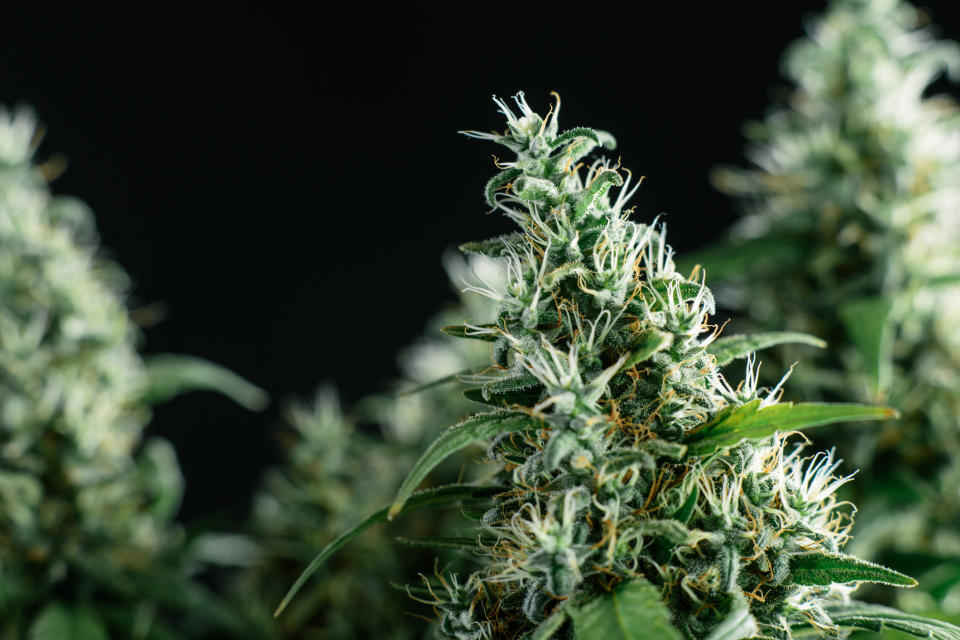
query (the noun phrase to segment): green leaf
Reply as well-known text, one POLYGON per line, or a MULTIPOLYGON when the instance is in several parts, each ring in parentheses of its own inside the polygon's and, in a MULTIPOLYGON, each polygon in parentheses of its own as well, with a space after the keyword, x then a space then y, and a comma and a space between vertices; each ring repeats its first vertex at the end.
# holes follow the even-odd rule
POLYGON ((401 511, 405 502, 424 478, 441 462, 453 453, 462 449, 475 441, 492 437, 502 431, 520 430, 529 424, 531 417, 511 411, 498 410, 491 412, 472 416, 446 430, 433 441, 415 464, 402 484, 390 509, 387 517, 390 521, 401 511))
POLYGON ((727 616, 709 635, 706 640, 740 640, 753 637, 758 633, 758 627, 756 621, 750 612, 749 605, 741 595, 734 600, 730 611, 727 616))
POLYGON ((27 635, 28 640, 109 640, 108 632, 103 624, 93 611, 87 608, 81 608, 71 609, 58 602, 54 602, 45 606, 30 625, 27 635))
POLYGON ((839 308, 839 314, 847 334, 860 356, 871 381, 875 393, 881 394, 890 387, 892 376, 893 329, 891 323, 892 300, 882 297, 850 301, 839 308))
POLYGON ((633 345, 630 355, 622 368, 623 370, 628 369, 646 360, 654 354, 670 347, 673 340, 673 334, 655 329, 652 329, 641 334, 633 345))
POLYGON ((484 189, 484 193, 487 204, 492 208, 496 208, 497 204, 494 196, 496 191, 512 181, 512 180, 523 173, 519 168, 512 168, 503 171, 491 178, 486 184, 484 189))
POLYGON ((623 583, 611 591, 603 593, 578 606, 567 606, 567 612, 573 620, 577 640, 683 640, 680 632, 671 624, 672 614, 661 600, 658 589, 644 578, 638 578, 623 583))
MULTIPOLYGON (((489 342, 496 342, 498 335, 487 333, 479 334, 471 333, 468 327, 461 325, 454 325, 452 326, 446 326, 441 328, 441 332, 450 336, 459 338, 479 340, 489 342)), ((476 325, 482 328, 497 328, 497 324, 485 324, 483 325, 476 325)))
POLYGON ((698 251, 688 252, 676 261, 677 272, 689 274, 696 265, 702 265, 712 281, 719 279, 743 282, 759 276, 769 278, 785 267, 799 264, 807 253, 802 239, 787 235, 780 236, 768 235, 756 238, 715 244, 698 251))
POLYGON ((834 583, 841 584, 859 582, 869 582, 902 587, 914 587, 918 584, 916 580, 901 573, 878 564, 840 553, 809 552, 792 555, 789 560, 790 578, 794 583, 807 586, 829 586, 834 583))
MULTIPOLYGON (((352 527, 333 540, 315 557, 290 589, 274 613, 274 617, 278 617, 310 577, 323 565, 326 560, 351 540, 375 524, 386 521, 390 507, 384 507, 352 527)), ((401 511, 408 511, 413 509, 493 496, 504 491, 506 487, 500 486, 449 485, 413 493, 401 507, 401 511)))
POLYGON ((269 402, 269 397, 265 391, 255 386, 231 371, 221 366, 197 357, 173 354, 162 354, 145 357, 147 383, 142 392, 141 401, 151 405, 160 403, 185 392, 197 390, 205 390, 218 392, 228 397, 249 410, 258 411, 265 409, 269 402))
POLYGON ((738 358, 743 358, 756 351, 780 344, 787 343, 804 344, 822 348, 827 346, 826 342, 809 334, 794 332, 767 332, 749 335, 737 335, 721 338, 712 343, 707 347, 707 351, 715 356, 718 366, 723 366, 738 358))
POLYGON ((672 517, 676 520, 684 524, 687 524, 691 516, 699 498, 699 484, 694 484, 691 492, 672 517))
POLYGON ((474 375, 482 372, 489 368, 486 364, 482 366, 468 368, 428 382, 417 385, 411 388, 398 393, 397 397, 404 397, 417 394, 435 387, 452 382, 458 381, 459 376, 470 375, 474 375))
POLYGON ((465 253, 470 253, 492 258, 497 258, 509 255, 507 250, 507 246, 514 245, 522 236, 517 233, 511 233, 484 240, 467 242, 458 246, 459 250, 465 253))
POLYGON ((581 274, 583 270, 582 266, 576 262, 568 262, 557 267, 545 275, 540 279, 540 283, 546 293, 558 286, 565 278, 575 274, 581 274))
POLYGON ((888 407, 841 403, 781 403, 760 409, 761 399, 756 399, 743 405, 726 407, 711 421, 687 434, 688 456, 704 456, 725 447, 734 445, 745 439, 761 439, 779 432, 798 430, 831 423, 867 420, 880 420, 898 417, 897 411, 888 407))
POLYGON ((560 201, 561 195, 556 185, 548 179, 531 176, 525 176, 514 183, 514 190, 519 198, 530 201, 541 201, 552 206, 560 201))
POLYGON ((221 598, 203 585, 190 579, 181 567, 163 565, 141 566, 135 572, 119 568, 102 554, 77 554, 71 561, 74 568, 92 580, 106 591, 125 599, 149 600, 168 612, 177 614, 178 618, 193 618, 211 626, 232 638, 252 638, 258 635, 232 607, 228 606, 221 598))
POLYGON ((579 138, 587 138, 597 145, 601 145, 601 141, 597 133, 594 129, 586 127, 576 127, 563 132, 556 137, 549 145, 551 150, 556 149, 565 144, 579 138))
POLYGON ((572 218, 575 221, 581 220, 591 206, 613 185, 619 186, 623 186, 623 179, 614 169, 605 169, 597 174, 592 181, 575 206, 572 218))
MULTIPOLYGON (((464 537, 424 537, 412 538, 403 536, 399 536, 394 539, 400 543, 411 547, 437 549, 452 549, 476 552, 480 551, 482 547, 476 538, 464 537)), ((495 540, 490 540, 490 544, 495 543, 495 540)))
MULTIPOLYGON (((859 602, 826 604, 823 608, 837 626, 853 629, 859 629, 877 632, 887 629, 901 631, 916 636, 933 640, 960 640, 960 628, 942 621, 906 613, 884 606, 859 602)), ((810 626, 808 622, 798 621, 791 625, 800 628, 810 626)))
POLYGON ((533 632, 529 636, 526 640, 550 640, 561 628, 568 618, 564 603, 561 603, 546 620, 540 623, 533 632))

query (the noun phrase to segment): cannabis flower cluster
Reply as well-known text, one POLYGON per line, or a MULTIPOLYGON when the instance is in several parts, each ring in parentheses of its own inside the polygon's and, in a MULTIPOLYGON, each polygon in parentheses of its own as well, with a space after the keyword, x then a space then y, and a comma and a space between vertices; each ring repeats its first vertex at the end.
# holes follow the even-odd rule
POLYGON ((462 640, 498 637, 609 637, 619 627, 647 628, 661 638, 790 637, 794 629, 806 626, 834 635, 849 627, 879 628, 881 624, 924 633, 924 623, 890 610, 849 602, 848 593, 860 581, 913 587, 914 579, 843 553, 853 508, 837 501, 833 493, 850 478, 836 476, 837 463, 829 452, 805 457, 791 433, 822 423, 891 417, 893 410, 858 404, 780 404, 780 387, 758 390, 753 350, 786 341, 819 343, 811 336, 783 332, 719 338, 719 327, 709 324, 715 301, 698 270, 687 277, 677 273, 663 228, 631 222, 626 204, 636 188, 607 158, 588 159, 597 147, 614 148, 612 136, 586 127, 558 132, 559 97, 546 118, 534 113, 520 93, 514 99, 519 115, 504 101, 495 99, 509 126, 504 134, 467 131, 467 136, 500 143, 516 154, 485 187, 486 202, 518 224, 518 232, 461 247, 503 265, 504 283, 477 282, 468 288, 497 302, 496 321, 446 327, 447 334, 490 342, 492 361, 486 371, 461 374, 466 397, 488 408, 445 431, 428 447, 400 489, 395 502, 328 545, 296 583, 281 608, 324 561, 352 537, 378 520, 394 518, 407 508, 458 501, 478 529, 473 535, 425 539, 422 544, 467 549, 482 565, 465 578, 441 572, 410 593, 435 607, 443 636, 462 640), (438 462, 476 440, 488 441, 487 484, 460 484, 413 492, 438 462), (733 387, 720 371, 721 366, 746 357, 746 378, 733 387))
POLYGON ((910 567, 956 566, 960 545, 956 527, 960 513, 960 310, 955 303, 960 297, 960 110, 950 97, 925 95, 940 73, 960 71, 960 46, 935 39, 922 14, 901 0, 838 0, 808 28, 809 36, 793 45, 784 58, 785 73, 796 85, 787 103, 775 107, 764 121, 748 126, 749 156, 756 166, 749 170, 724 168, 716 174, 718 187, 742 199, 748 213, 727 241, 694 257, 731 292, 720 301, 743 308, 757 327, 788 327, 825 337, 832 347, 797 373, 807 397, 882 400, 900 409, 904 419, 875 428, 851 431, 837 440, 838 450, 864 473, 857 499, 867 514, 856 534, 858 551, 910 567))
POLYGON ((121 634, 164 632, 164 612, 174 611, 181 622, 197 614, 199 622, 191 629, 230 628, 230 615, 182 570, 180 554, 183 534, 173 521, 181 499, 182 479, 173 448, 159 437, 142 442, 151 405, 189 388, 217 388, 249 406, 263 405, 263 393, 229 372, 204 361, 180 356, 163 356, 147 364, 137 352, 138 331, 125 307, 127 276, 118 265, 101 256, 92 212, 76 199, 51 195, 48 182, 56 172, 56 162, 35 165, 32 158, 40 138, 31 113, 0 110, 0 441, 0 637, 62 638, 77 632, 88 638, 107 638, 110 628, 121 634))

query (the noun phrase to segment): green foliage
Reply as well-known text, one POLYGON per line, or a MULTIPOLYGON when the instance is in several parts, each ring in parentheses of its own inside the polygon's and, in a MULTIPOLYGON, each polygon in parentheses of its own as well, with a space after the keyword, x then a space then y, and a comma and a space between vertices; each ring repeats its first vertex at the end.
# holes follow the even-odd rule
POLYGON ((835 604, 828 607, 829 614, 842 628, 861 629, 872 631, 880 631, 886 629, 901 631, 919 637, 934 640, 960 640, 960 630, 952 624, 901 612, 885 606, 861 603, 851 604, 835 604))
POLYGON ((661 601, 659 590, 644 578, 637 578, 621 584, 610 591, 599 594, 578 606, 568 607, 563 610, 572 620, 577 637, 586 640, 640 640, 646 638, 661 640, 681 640, 681 635, 671 623, 672 613, 661 601))
MULTIPOLYGON (((745 380, 734 388, 726 381, 710 348, 717 335, 707 323, 715 303, 707 286, 678 274, 662 229, 632 222, 624 207, 633 190, 605 158, 583 160, 602 138, 578 133, 562 140, 557 134, 558 101, 547 117, 538 116, 518 93, 519 117, 504 101, 495 100, 509 123, 507 133, 464 132, 469 136, 501 143, 518 155, 498 167, 518 171, 490 195, 496 208, 520 226, 520 233, 500 237, 501 250, 488 243, 470 244, 503 274, 466 287, 497 304, 496 322, 448 330, 454 336, 491 340, 491 367, 457 379, 473 386, 466 395, 480 403, 504 405, 498 412, 478 414, 438 436, 405 480, 393 508, 397 510, 426 473, 451 452, 478 438, 487 442, 486 481, 502 485, 485 511, 466 507, 474 535, 427 536, 421 545, 467 547, 473 569, 464 581, 445 569, 409 592, 438 615, 440 636, 458 639, 655 637, 739 640, 746 637, 791 638, 792 629, 814 619, 816 630, 835 636, 842 630, 827 614, 827 605, 846 602, 847 583, 874 580, 911 587, 915 582, 899 573, 841 554, 852 522, 852 506, 835 499, 834 492, 851 478, 836 477, 832 452, 802 457, 802 445, 790 445, 786 432, 820 424, 893 417, 892 409, 855 404, 778 404, 780 389, 758 390, 754 358, 748 356, 745 380)), ((725 360, 744 355, 742 350, 787 339, 814 342, 808 336, 782 335, 730 340, 719 348, 725 360)), ((304 586, 323 555, 303 573, 296 587, 304 586)), ((384 517, 381 510, 362 526, 384 517)))
POLYGON ((190 580, 182 547, 183 534, 172 522, 180 503, 183 482, 172 446, 157 437, 142 442, 151 404, 193 386, 217 389, 250 404, 266 400, 262 392, 226 370, 195 359, 184 360, 197 375, 184 377, 166 366, 163 375, 147 366, 136 351, 139 334, 124 305, 127 277, 119 266, 100 255, 93 215, 79 200, 51 195, 48 182, 52 166, 34 164, 32 158, 39 139, 32 114, 1 110, 0 125, 0 441, 0 624, 0 637, 63 638, 149 637, 162 627, 198 632, 229 629, 233 618, 213 615, 201 606, 169 606, 169 594, 207 591, 190 580), (162 570, 166 578, 160 591, 137 578, 162 570))
MULTIPOLYGON (((417 506, 459 505, 465 512, 484 512, 490 504, 481 487, 449 487, 460 479, 465 458, 476 454, 467 447, 429 470, 428 481, 441 487, 414 493, 388 532, 373 526, 386 520, 387 509, 421 452, 448 424, 461 422, 476 405, 461 396, 454 386, 460 377, 474 379, 488 367, 479 364, 489 359, 490 345, 478 340, 459 340, 441 334, 441 328, 468 318, 481 324, 494 314, 482 300, 463 300, 431 318, 429 333, 404 350, 399 360, 404 378, 396 383, 397 392, 365 397, 350 413, 343 412, 332 390, 322 390, 312 405, 292 404, 286 415, 292 431, 284 442, 287 456, 283 464, 268 471, 258 494, 246 541, 257 548, 253 566, 240 568, 233 593, 262 636, 272 638, 334 638, 380 637, 398 640, 421 637, 423 624, 405 614, 413 605, 404 591, 391 588, 386 579, 411 580, 434 552, 420 549, 463 549, 468 543, 455 535, 460 518, 454 507, 448 515, 408 513, 417 506), (317 571, 319 580, 294 582, 308 562, 307 575, 317 571), (290 604, 277 619, 272 616, 280 601, 290 604), (353 546, 350 553, 334 553, 349 541, 353 546), (394 538, 412 548, 397 548, 394 538)), ((497 279, 486 263, 450 255, 445 261, 451 281, 458 284, 476 269, 492 280, 497 279)), ((240 549, 228 561, 240 566, 247 553, 240 549)))
MULTIPOLYGON (((771 109, 765 121, 748 125, 750 169, 721 168, 714 177, 719 188, 741 200, 747 215, 725 240, 690 258, 723 282, 728 306, 741 308, 759 331, 789 328, 825 338, 831 348, 815 355, 814 365, 799 368, 796 379, 809 399, 884 402, 901 411, 902 421, 842 432, 834 439, 839 453, 862 471, 853 495, 863 511, 852 548, 857 554, 882 560, 896 552, 904 571, 921 570, 917 554, 938 554, 941 565, 960 559, 960 294, 957 277, 960 272, 960 149, 960 110, 949 96, 926 95, 938 75, 960 71, 960 48, 954 43, 935 40, 926 15, 901 0, 835 0, 808 28, 809 36, 791 46, 783 60, 784 73, 796 85, 786 102, 771 109)), ((800 353, 785 347, 778 351, 781 362, 793 362, 800 353)), ((943 592, 936 600, 945 604, 950 598, 943 592)))
POLYGON ((685 439, 688 446, 688 455, 707 455, 746 439, 759 439, 771 436, 778 432, 789 432, 836 422, 848 422, 862 420, 876 420, 895 416, 896 412, 890 408, 851 404, 802 403, 798 405, 783 403, 765 407, 759 398, 742 405, 729 407, 719 412, 714 419, 689 432, 685 439))
POLYGON ((822 348, 827 346, 825 342, 816 337, 801 333, 793 332, 768 332, 751 335, 743 335, 727 336, 720 338, 709 345, 708 350, 716 359, 719 366, 724 366, 736 359, 745 358, 759 350, 785 343, 794 343, 805 344, 822 348))

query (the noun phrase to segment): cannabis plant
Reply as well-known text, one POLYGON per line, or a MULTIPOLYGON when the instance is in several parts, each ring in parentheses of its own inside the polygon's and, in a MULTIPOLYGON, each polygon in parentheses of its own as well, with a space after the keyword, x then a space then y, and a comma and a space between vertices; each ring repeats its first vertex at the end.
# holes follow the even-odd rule
MULTIPOLYGON (((864 430, 852 430, 836 439, 840 452, 863 471, 858 484, 871 492, 857 496, 866 513, 855 533, 857 550, 915 572, 933 567, 932 592, 943 601, 960 581, 960 309, 960 109, 950 98, 924 96, 941 71, 960 71, 960 52, 955 44, 935 40, 921 13, 900 0, 836 0, 786 54, 783 71, 796 85, 786 104, 775 106, 764 121, 748 126, 749 156, 756 166, 748 170, 725 168, 715 175, 719 188, 742 199, 748 214, 724 242, 694 257, 725 284, 730 306, 740 306, 759 328, 787 327, 824 337, 831 346, 812 366, 801 367, 797 374, 808 395, 833 399, 886 401, 903 412, 903 420, 864 430)), ((787 351, 782 357, 793 360, 798 354, 787 351)))
POLYGON ((49 193, 53 164, 33 164, 32 157, 40 138, 31 113, 0 110, 0 491, 0 638, 46 638, 167 637, 207 629, 231 629, 231 618, 216 599, 182 572, 178 554, 184 534, 171 522, 179 506, 183 482, 172 446, 158 437, 142 441, 150 405, 189 387, 210 386, 224 390, 251 406, 263 404, 263 393, 226 371, 196 359, 166 355, 148 364, 136 353, 138 333, 123 302, 128 281, 120 267, 99 254, 93 216, 81 202, 49 193))
POLYGON ((629 172, 592 152, 615 145, 611 135, 586 127, 558 131, 559 100, 543 118, 518 93, 515 113, 505 101, 494 98, 509 125, 506 133, 465 132, 468 136, 499 143, 515 154, 485 186, 486 201, 519 225, 517 232, 462 248, 503 264, 504 283, 478 282, 467 287, 497 303, 496 321, 448 326, 446 333, 489 343, 491 361, 486 371, 463 373, 464 395, 486 409, 445 430, 422 454, 391 503, 330 543, 293 586, 278 614, 325 560, 359 532, 414 508, 456 502, 472 524, 470 532, 419 541, 440 548, 461 547, 475 562, 465 576, 437 568, 433 577, 408 588, 413 597, 434 607, 441 635, 450 638, 791 638, 797 629, 835 636, 852 627, 878 629, 885 625, 923 635, 957 639, 960 628, 849 600, 850 590, 861 581, 913 587, 913 578, 844 553, 854 510, 833 495, 850 477, 837 477, 833 452, 807 455, 795 432, 818 424, 891 417, 891 409, 858 404, 796 404, 779 402, 780 388, 758 389, 753 349, 809 336, 785 333, 721 337, 709 320, 715 302, 700 273, 678 274, 663 227, 632 222, 626 204, 635 190, 629 172), (488 444, 483 480, 415 491, 428 472, 449 455, 479 439, 488 444), (734 387, 719 369, 737 358, 746 358, 746 377, 734 387))
MULTIPOLYGON (((247 544, 254 543, 256 561, 241 573, 238 599, 266 638, 413 638, 423 636, 422 627, 413 617, 400 626, 397 622, 412 604, 404 591, 390 586, 384 577, 415 576, 424 552, 398 554, 393 538, 402 534, 405 539, 442 534, 452 518, 406 519, 403 527, 362 537, 352 554, 339 557, 332 568, 338 579, 314 583, 282 618, 273 623, 270 606, 278 601, 307 561, 317 554, 330 538, 351 525, 356 514, 374 510, 392 497, 398 483, 434 434, 430 427, 459 421, 470 413, 472 402, 434 383, 465 369, 481 368, 489 353, 483 342, 459 340, 439 333, 440 327, 467 316, 482 321, 491 320, 496 312, 482 297, 468 296, 429 320, 430 333, 403 350, 398 361, 404 378, 396 383, 397 393, 381 393, 362 399, 352 413, 343 411, 334 389, 324 385, 312 404, 291 403, 286 414, 293 431, 285 441, 286 459, 282 465, 269 470, 255 499, 247 544)), ((449 278, 458 285, 470 271, 470 264, 494 278, 498 276, 488 262, 468 261, 453 255, 445 258, 449 278)), ((460 477, 465 460, 452 459, 432 475, 451 482, 460 477)), ((231 562, 240 565, 249 554, 241 544, 231 562)))

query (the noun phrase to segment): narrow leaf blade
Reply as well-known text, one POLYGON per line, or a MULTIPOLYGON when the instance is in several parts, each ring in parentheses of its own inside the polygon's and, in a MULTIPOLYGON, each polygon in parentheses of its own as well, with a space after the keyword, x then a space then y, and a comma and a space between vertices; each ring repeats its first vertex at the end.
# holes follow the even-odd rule
MULTIPOLYGON (((880 605, 858 602, 830 604, 823 608, 837 626, 852 629, 859 629, 877 632, 887 629, 901 631, 919 637, 934 640, 960 640, 960 628, 949 623, 921 616, 906 613, 880 605)), ((793 626, 800 628, 810 626, 799 620, 793 626)))
POLYGON ((439 464, 450 455, 475 441, 491 437, 503 430, 512 430, 521 428, 526 425, 528 419, 525 415, 502 410, 475 415, 449 428, 437 437, 424 452, 402 484, 387 515, 387 520, 392 520, 403 508, 405 502, 424 478, 439 464))
POLYGON ((628 369, 646 360, 656 353, 670 347, 673 339, 673 334, 654 329, 640 335, 633 347, 630 356, 624 364, 622 369, 628 369))
POLYGON ((730 611, 725 619, 712 631, 706 640, 741 640, 755 636, 759 630, 755 619, 750 612, 749 606, 744 597, 741 596, 734 601, 730 611))
MULTIPOLYGON (((490 342, 494 342, 498 336, 488 333, 471 333, 468 327, 460 325, 453 325, 447 326, 441 328, 441 332, 449 336, 467 339, 475 339, 490 342)), ((496 328, 496 325, 479 325, 483 328, 496 328)))
POLYGON ((528 640, 550 640, 560 629, 567 620, 568 616, 562 603, 548 618, 538 625, 528 640))
POLYGON ((833 584, 868 582, 905 587, 914 587, 918 584, 916 580, 899 572, 881 565, 844 554, 838 553, 809 552, 793 555, 789 561, 791 580, 797 584, 812 586, 829 586, 833 584))
POLYGON ((888 407, 841 403, 782 403, 760 409, 761 400, 757 399, 746 404, 722 411, 713 420, 687 435, 688 456, 700 456, 707 455, 724 447, 735 445, 744 439, 761 439, 779 432, 791 431, 838 422, 891 419, 898 416, 897 411, 888 407))
POLYGON ((884 297, 877 297, 850 301, 840 308, 839 313, 847 334, 860 356, 869 377, 875 393, 881 393, 888 389, 891 382, 893 362, 893 329, 891 321, 892 300, 884 297))
POLYGON ((826 347, 826 342, 809 334, 797 332, 767 332, 750 335, 736 335, 718 339, 707 347, 707 351, 715 356, 718 365, 723 366, 738 358, 743 358, 756 351, 780 344, 789 343, 804 344, 821 348, 826 347))
MULTIPOLYGON (((331 556, 351 540, 375 524, 386 521, 390 507, 384 507, 352 527, 332 541, 315 557, 290 589, 274 613, 274 618, 279 616, 306 582, 325 562, 331 556)), ((489 497, 503 491, 505 487, 499 486, 448 485, 415 493, 408 498, 402 507, 403 511, 455 502, 463 500, 489 497)))
POLYGON ((257 411, 265 409, 270 401, 267 393, 226 368, 201 358, 176 354, 159 354, 145 358, 148 382, 142 392, 142 399, 149 404, 158 404, 187 391, 202 390, 218 392, 250 410, 257 411))

